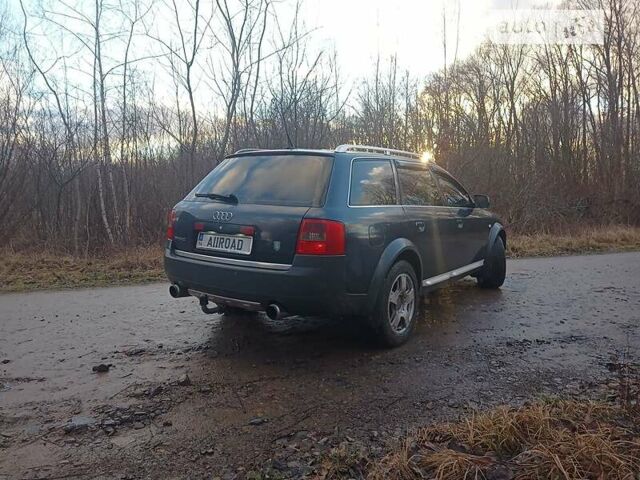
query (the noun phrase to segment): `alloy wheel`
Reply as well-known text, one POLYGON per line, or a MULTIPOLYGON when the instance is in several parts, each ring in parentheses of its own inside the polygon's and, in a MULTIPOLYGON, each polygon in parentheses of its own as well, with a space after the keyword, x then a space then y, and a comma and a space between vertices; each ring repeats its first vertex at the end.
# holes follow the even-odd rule
POLYGON ((414 312, 416 295, 412 279, 407 273, 400 273, 393 282, 388 300, 388 320, 392 330, 397 334, 402 334, 410 327, 414 312))

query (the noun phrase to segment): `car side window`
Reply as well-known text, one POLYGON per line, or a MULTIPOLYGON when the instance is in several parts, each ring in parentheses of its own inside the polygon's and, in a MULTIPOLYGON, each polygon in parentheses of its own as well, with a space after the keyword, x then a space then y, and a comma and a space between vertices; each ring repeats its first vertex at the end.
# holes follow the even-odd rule
POLYGON ((398 165, 397 171, 402 194, 402 205, 430 206, 438 206, 442 204, 439 190, 435 180, 427 169, 423 168, 412 168, 398 165))
POLYGON ((389 160, 371 160, 364 159, 360 160, 355 160, 352 165, 350 195, 349 204, 353 206, 368 206, 391 205, 397 204, 396 193, 396 187, 392 167, 389 160))
POLYGON ((473 205, 473 203, 468 195, 460 185, 452 179, 437 172, 435 172, 443 195, 445 200, 445 205, 452 207, 469 207, 473 205))

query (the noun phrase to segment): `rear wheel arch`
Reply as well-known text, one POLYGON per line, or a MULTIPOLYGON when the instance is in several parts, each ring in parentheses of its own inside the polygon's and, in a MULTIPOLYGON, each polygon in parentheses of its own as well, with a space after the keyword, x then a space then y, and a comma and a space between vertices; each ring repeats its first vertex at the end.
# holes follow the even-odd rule
POLYGON ((420 258, 418 254, 415 250, 407 249, 398 255, 392 265, 401 260, 405 260, 413 267, 415 275, 419 282, 422 280, 422 267, 420 258))
POLYGON ((422 263, 417 248, 411 241, 405 238, 398 238, 390 243, 385 249, 379 259, 376 268, 372 277, 368 293, 368 303, 372 309, 377 300, 381 288, 388 273, 391 269, 398 261, 403 260, 407 261, 412 266, 419 285, 421 281, 422 263))

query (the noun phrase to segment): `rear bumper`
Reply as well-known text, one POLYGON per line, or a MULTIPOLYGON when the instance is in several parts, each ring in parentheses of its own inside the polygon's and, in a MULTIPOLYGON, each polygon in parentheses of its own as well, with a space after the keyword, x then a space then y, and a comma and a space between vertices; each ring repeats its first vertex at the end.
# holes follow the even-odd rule
POLYGON ((288 313, 302 315, 348 315, 366 314, 366 295, 346 293, 345 260, 343 256, 296 256, 292 265, 271 268, 214 263, 200 258, 192 258, 177 254, 175 250, 168 247, 165 251, 164 265, 166 273, 170 281, 186 289, 209 294, 259 304, 264 308, 271 303, 277 303, 288 313))

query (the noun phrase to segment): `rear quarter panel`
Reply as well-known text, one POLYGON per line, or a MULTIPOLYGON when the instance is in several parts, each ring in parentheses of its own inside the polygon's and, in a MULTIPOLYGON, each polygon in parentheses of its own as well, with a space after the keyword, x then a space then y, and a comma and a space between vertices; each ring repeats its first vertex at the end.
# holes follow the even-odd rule
POLYGON ((373 276, 382 254, 391 241, 400 237, 405 237, 405 214, 402 206, 358 207, 350 207, 348 204, 351 164, 354 155, 336 154, 332 176, 325 205, 323 209, 312 209, 307 213, 307 217, 317 216, 342 221, 346 226, 346 280, 348 293, 368 293, 373 276))

